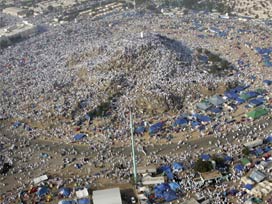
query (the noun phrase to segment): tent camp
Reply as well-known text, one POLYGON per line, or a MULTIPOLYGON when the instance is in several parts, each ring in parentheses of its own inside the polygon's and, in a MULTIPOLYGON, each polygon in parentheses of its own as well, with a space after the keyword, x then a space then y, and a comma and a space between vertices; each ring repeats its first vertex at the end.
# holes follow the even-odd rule
POLYGON ((256 109, 252 111, 247 113, 246 116, 254 120, 259 118, 267 114, 268 112, 268 110, 264 108, 256 108, 256 109))

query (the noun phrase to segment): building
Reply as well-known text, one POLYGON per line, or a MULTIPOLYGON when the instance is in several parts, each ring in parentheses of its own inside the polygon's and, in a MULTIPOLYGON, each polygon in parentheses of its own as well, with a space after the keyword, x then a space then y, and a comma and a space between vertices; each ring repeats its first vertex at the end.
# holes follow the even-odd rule
POLYGON ((200 175, 201 180, 204 182, 217 182, 221 180, 222 178, 222 174, 218 171, 214 170, 214 171, 202 173, 200 175))
POLYGON ((14 16, 21 17, 25 17, 27 15, 28 11, 25 9, 20 8, 16 7, 9 7, 4 9, 3 8, 3 13, 14 16))
POLYGON ((154 185, 158 184, 163 183, 165 182, 165 178, 163 176, 155 177, 148 176, 144 176, 142 179, 142 184, 145 185, 154 185))
POLYGON ((0 44, 5 41, 8 41, 9 44, 17 40, 18 39, 22 39, 27 38, 37 33, 37 29, 36 26, 26 22, 12 26, 0 28, 0 44))
POLYGON ((259 146, 263 144, 263 140, 261 139, 256 139, 256 140, 245 143, 244 146, 249 148, 253 148, 259 146))
POLYGON ((119 188, 111 188, 113 189, 98 190, 93 192, 93 203, 96 204, 122 204, 122 202, 120 190, 119 188))

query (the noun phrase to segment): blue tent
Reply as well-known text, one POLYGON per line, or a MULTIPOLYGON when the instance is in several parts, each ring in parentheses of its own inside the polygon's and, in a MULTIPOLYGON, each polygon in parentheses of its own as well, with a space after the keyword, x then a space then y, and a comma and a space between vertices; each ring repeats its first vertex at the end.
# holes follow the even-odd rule
POLYGON ((229 156, 225 156, 224 159, 225 162, 229 162, 233 161, 233 158, 229 156))
POLYGON ((91 203, 89 198, 81 198, 83 199, 78 199, 77 202, 77 204, 90 204, 91 203))
POLYGON ((245 100, 238 97, 239 98, 237 98, 234 100, 238 103, 236 104, 241 104, 245 103, 245 100))
POLYGON ((233 195, 232 196, 236 195, 239 191, 235 189, 231 189, 229 192, 229 194, 233 195))
POLYGON ((77 141, 81 140, 86 137, 86 134, 82 133, 78 133, 80 134, 76 134, 74 137, 74 140, 77 141))
POLYGON ((232 90, 236 93, 238 93, 248 88, 250 86, 238 86, 233 89, 232 90))
POLYGON ((46 187, 39 187, 38 192, 37 190, 37 195, 38 197, 42 197, 49 193, 49 189, 46 187))
POLYGON ((163 194, 164 191, 169 191, 170 189, 170 188, 169 184, 165 183, 161 183, 163 184, 156 185, 154 188, 155 197, 158 198, 162 198, 164 197, 163 194))
POLYGON ((255 148, 255 153, 258 157, 258 155, 262 155, 264 153, 262 149, 263 148, 257 148, 256 150, 255 148))
POLYGON ((208 154, 202 154, 201 157, 202 160, 207 161, 210 159, 210 155, 208 154))
POLYGON ((209 116, 199 115, 198 114, 197 119, 201 122, 211 122, 211 118, 209 116))
POLYGON ((251 98, 257 97, 258 95, 258 93, 254 91, 249 91, 245 93, 247 94, 246 95, 251 98))
POLYGON ((253 185, 251 184, 247 184, 243 187, 249 190, 252 190, 253 189, 253 185))
POLYGON ((175 182, 171 182, 170 184, 169 182, 169 185, 171 189, 172 190, 176 192, 176 191, 180 189, 180 185, 179 184, 175 182))
POLYGON ((171 190, 167 191, 164 191, 163 193, 163 197, 166 202, 170 202, 177 199, 178 198, 175 192, 171 190))
POLYGON ((234 165, 236 166, 234 167, 236 172, 240 172, 244 170, 244 166, 241 164, 236 164, 238 165, 234 165))
POLYGON ((249 101, 249 105, 250 104, 253 106, 258 106, 263 104, 264 103, 260 100, 258 99, 253 99, 249 101))
POLYGON ((59 204, 76 204, 76 201, 72 200, 62 200, 57 203, 59 204))
POLYGON ((135 129, 135 133, 140 134, 144 133, 145 129, 145 127, 144 126, 140 126, 135 129))
POLYGON ((271 151, 271 147, 270 146, 266 146, 263 150, 265 154, 266 153, 268 152, 271 151))
POLYGON ((272 84, 272 80, 264 80, 263 83, 269 86, 272 84))
POLYGON ((216 107, 209 110, 213 113, 217 113, 215 114, 222 112, 222 108, 218 107, 216 107))
POLYGON ((149 134, 154 134, 160 131, 163 127, 164 123, 163 122, 159 122, 155 124, 154 124, 149 127, 149 134))
POLYGON ((174 123, 174 126, 183 126, 188 124, 188 123, 187 119, 180 117, 176 119, 174 123))
POLYGON ((195 128, 201 124, 197 121, 193 121, 191 122, 192 128, 195 128))
POLYGON ((162 168, 162 172, 166 174, 167 178, 171 180, 175 177, 174 176, 170 167, 171 166, 163 166, 162 168))
POLYGON ((13 126, 15 128, 17 128, 22 125, 22 123, 18 121, 14 123, 13 126))
POLYGON ((63 195, 65 197, 69 197, 71 193, 71 189, 69 188, 64 187, 59 190, 59 194, 63 195))
POLYGON ((178 162, 174 162, 172 166, 173 166, 173 170, 178 171, 185 169, 184 168, 183 164, 182 164, 178 162))
POLYGON ((265 143, 272 143, 272 136, 267 136, 269 137, 265 138, 265 143))

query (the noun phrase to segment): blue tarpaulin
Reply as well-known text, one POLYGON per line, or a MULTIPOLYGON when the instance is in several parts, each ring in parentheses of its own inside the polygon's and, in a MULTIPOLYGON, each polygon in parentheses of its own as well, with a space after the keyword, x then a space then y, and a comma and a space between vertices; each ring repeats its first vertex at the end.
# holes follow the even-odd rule
POLYGON ((272 136, 267 136, 269 137, 265 138, 265 143, 272 143, 272 136))
POLYGON ((140 134, 144 133, 145 129, 145 127, 144 126, 140 126, 135 129, 135 133, 140 134))
POLYGON ((197 115, 197 119, 201 122, 211 122, 211 118, 209 116, 201 115, 197 115))
POLYGON ((166 202, 170 202, 177 199, 178 198, 175 192, 171 190, 167 191, 164 191, 163 193, 163 197, 166 202))
POLYGON ((161 183, 163 184, 156 185, 154 188, 155 197, 158 198, 163 198, 164 196, 163 197, 163 192, 166 191, 170 190, 170 188, 169 184, 165 183, 161 183))
POLYGON ((48 192, 49 194, 49 189, 46 187, 39 187, 38 192, 37 190, 37 195, 38 197, 42 197, 46 195, 48 192))
POLYGON ((161 172, 166 174, 168 178, 168 179, 172 180, 174 177, 170 166, 166 165, 162 166, 158 169, 158 172, 161 172))
POLYGON ((176 119, 174 123, 174 126, 183 126, 188 124, 188 120, 185 118, 180 117, 176 119))
POLYGON ((231 99, 235 99, 238 98, 238 94, 233 91, 234 92, 228 91, 227 90, 224 94, 227 98, 231 99))
POLYGON ((182 164, 178 162, 174 162, 173 165, 173 170, 178 171, 183 170, 183 168, 184 168, 182 164))
POLYGON ((208 154, 202 154, 201 157, 202 160, 207 161, 210 159, 210 155, 208 154))
POLYGON ((261 100, 257 99, 253 99, 249 101, 249 105, 250 104, 254 106, 258 106, 263 104, 263 102, 261 100))
POLYGON ((163 127, 164 123, 163 122, 159 122, 155 124, 154 124, 149 127, 149 134, 154 134, 160 131, 163 127))
POLYGON ((236 104, 241 104, 245 103, 245 100, 238 97, 239 98, 237 98, 234 100, 238 103, 236 104))
POLYGON ((22 123, 18 121, 14 123, 13 126, 15 128, 17 128, 22 125, 22 123))
POLYGON ((229 194, 233 195, 232 196, 236 195, 239 191, 235 189, 231 189, 229 192, 229 194))
POLYGON ((82 133, 78 133, 80 134, 76 134, 74 137, 74 140, 77 141, 78 141, 86 137, 86 134, 82 133))
POLYGON ((236 164, 238 165, 234 165, 236 166, 234 167, 236 172, 240 172, 244 170, 244 166, 241 164, 236 164))
POLYGON ((255 150, 255 154, 258 156, 263 154, 264 153, 262 149, 263 148, 258 148, 255 150))
POLYGON ((63 195, 65 197, 69 197, 71 193, 71 189, 69 188, 64 187, 59 190, 59 194, 63 195))
POLYGON ((263 150, 264 152, 265 153, 266 153, 270 151, 271 151, 271 147, 270 146, 266 146, 266 148, 265 146, 263 150))
POLYGON ((170 184, 169 182, 169 185, 171 189, 172 190, 176 192, 176 191, 180 189, 180 185, 179 184, 175 182, 171 182, 170 184))
POLYGON ((263 83, 269 86, 272 84, 272 80, 264 80, 263 83))
POLYGON ((251 184, 247 184, 243 187, 249 190, 252 190, 253 189, 253 185, 251 184))
POLYGON ((90 204, 90 202, 91 204, 90 199, 86 198, 81 198, 83 199, 78 199, 77 202, 79 204, 90 204))
POLYGON ((62 200, 57 203, 59 204, 76 204, 76 201, 72 200, 62 200))
POLYGON ((192 128, 195 128, 199 126, 201 124, 197 121, 192 121, 191 124, 192 128))
POLYGON ((213 113, 217 113, 215 114, 222 112, 222 108, 218 107, 216 107, 209 110, 213 113))
POLYGON ((225 162, 230 162, 234 159, 233 158, 229 156, 225 156, 224 159, 225 162))

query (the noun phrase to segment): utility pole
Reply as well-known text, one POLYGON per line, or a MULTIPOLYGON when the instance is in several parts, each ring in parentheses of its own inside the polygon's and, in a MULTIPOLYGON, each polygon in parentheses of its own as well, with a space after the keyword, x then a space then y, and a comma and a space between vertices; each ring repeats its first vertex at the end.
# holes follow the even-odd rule
POLYGON ((133 123, 133 117, 130 109, 130 123, 131 137, 132 153, 133 167, 133 171, 135 186, 137 183, 137 166, 136 162, 135 149, 134 132, 133 123))

